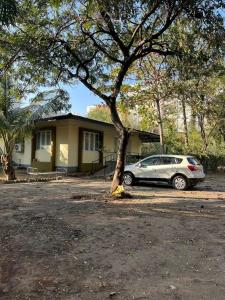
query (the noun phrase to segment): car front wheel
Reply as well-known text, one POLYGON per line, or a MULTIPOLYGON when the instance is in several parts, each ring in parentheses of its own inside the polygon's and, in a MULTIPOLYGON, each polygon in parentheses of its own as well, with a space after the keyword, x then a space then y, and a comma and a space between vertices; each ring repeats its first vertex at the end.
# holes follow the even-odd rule
POLYGON ((178 190, 186 190, 188 186, 187 180, 184 176, 180 175, 176 175, 173 179, 172 182, 173 188, 177 189, 178 190))
POLYGON ((132 173, 125 173, 123 177, 123 181, 125 185, 130 186, 134 184, 134 177, 132 173))

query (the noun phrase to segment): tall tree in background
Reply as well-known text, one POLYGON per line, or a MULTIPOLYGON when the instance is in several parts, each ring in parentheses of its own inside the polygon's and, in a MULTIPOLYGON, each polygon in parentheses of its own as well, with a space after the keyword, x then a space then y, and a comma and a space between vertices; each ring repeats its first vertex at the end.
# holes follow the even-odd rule
POLYGON ((194 22, 185 18, 178 21, 171 31, 171 33, 176 40, 177 44, 177 48, 181 50, 181 55, 170 59, 169 62, 174 70, 175 94, 174 96, 180 101, 182 109, 185 144, 187 150, 189 147, 188 126, 186 108, 191 108, 193 113, 198 119, 201 135, 204 145, 204 151, 206 151, 208 146, 207 140, 207 136, 205 128, 205 113, 208 102, 205 95, 210 91, 207 88, 207 83, 212 78, 216 76, 216 73, 221 72, 221 62, 223 58, 223 54, 225 34, 224 28, 212 28, 210 35, 207 29, 200 24, 194 22))
POLYGON ((76 1, 66 0, 57 3, 59 7, 54 9, 46 3, 30 0, 22 0, 20 4, 20 15, 16 29, 11 38, 18 47, 22 50, 23 56, 33 64, 41 66, 48 75, 48 80, 52 80, 52 84, 60 81, 68 83, 78 80, 94 93, 104 100, 110 110, 112 121, 118 133, 120 140, 116 168, 111 188, 113 192, 122 184, 126 150, 129 137, 129 132, 120 119, 117 108, 117 100, 123 84, 126 80, 126 75, 133 64, 151 53, 156 53, 163 56, 176 53, 173 40, 168 39, 167 32, 173 23, 185 16, 198 22, 203 23, 206 28, 223 22, 217 10, 224 5, 222 0, 211 1, 207 0, 169 0, 165 1, 157 0, 150 1, 130 0, 125 1, 111 0, 107 1, 89 0, 76 1))
POLYGON ((166 60, 159 56, 154 54, 152 54, 144 58, 139 62, 134 70, 136 74, 137 81, 137 85, 132 87, 133 91, 130 96, 128 100, 130 107, 135 106, 139 112, 143 119, 148 119, 153 117, 152 109, 154 108, 156 112, 156 116, 155 120, 157 124, 160 137, 160 152, 164 153, 165 149, 164 136, 164 128, 163 123, 164 115, 166 115, 166 103, 170 98, 172 94, 172 88, 170 72, 170 67, 166 61, 166 60))
POLYGON ((87 117, 92 119, 101 121, 109 123, 111 123, 110 112, 108 106, 107 106, 104 104, 100 104, 95 106, 94 106, 90 108, 87 114, 87 117))

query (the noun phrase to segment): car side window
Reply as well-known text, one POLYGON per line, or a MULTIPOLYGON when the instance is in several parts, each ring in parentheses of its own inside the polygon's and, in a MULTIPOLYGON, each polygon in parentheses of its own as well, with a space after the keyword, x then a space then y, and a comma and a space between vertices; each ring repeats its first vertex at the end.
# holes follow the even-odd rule
POLYGON ((188 162, 193 165, 199 165, 200 164, 196 158, 192 157, 187 157, 188 162))
POLYGON ((183 161, 182 160, 181 158, 173 157, 163 157, 163 164, 167 165, 172 164, 179 164, 183 161))
POLYGON ((175 163, 172 157, 163 157, 163 163, 164 165, 173 164, 175 163))
POLYGON ((159 157, 152 157, 154 158, 149 158, 141 162, 142 165, 145 166, 160 165, 161 163, 161 158, 159 157))
POLYGON ((174 164, 180 164, 183 160, 184 159, 178 158, 175 157, 174 160, 174 164))

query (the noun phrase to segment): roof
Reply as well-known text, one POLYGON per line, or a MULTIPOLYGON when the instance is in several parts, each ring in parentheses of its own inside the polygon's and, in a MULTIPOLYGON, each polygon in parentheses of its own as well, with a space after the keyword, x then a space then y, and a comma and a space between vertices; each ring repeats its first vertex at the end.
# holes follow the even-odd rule
POLYGON ((192 157, 192 155, 183 155, 177 154, 179 155, 169 154, 154 154, 156 155, 151 155, 148 157, 152 156, 150 157, 170 157, 181 158, 192 157))
POLYGON ((84 121, 91 123, 107 126, 114 127, 113 124, 97 120, 96 120, 81 116, 70 113, 67 114, 54 116, 53 116, 41 119, 38 121, 49 121, 60 120, 73 119, 77 120, 84 121))
MULTIPOLYGON (((47 121, 53 121, 62 120, 71 119, 88 122, 94 124, 110 127, 114 128, 114 125, 111 123, 109 123, 81 116, 70 113, 62 115, 54 116, 53 116, 45 118, 38 120, 38 122, 47 121)), ((133 129, 132 128, 131 133, 135 133, 138 134, 142 142, 159 142, 160 140, 159 135, 154 133, 133 129)))

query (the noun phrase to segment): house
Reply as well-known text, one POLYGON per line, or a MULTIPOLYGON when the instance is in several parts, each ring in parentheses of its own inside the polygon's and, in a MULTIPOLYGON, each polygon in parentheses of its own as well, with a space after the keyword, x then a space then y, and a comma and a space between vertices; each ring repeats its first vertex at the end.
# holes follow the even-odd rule
MULTIPOLYGON (((116 157, 118 141, 116 130, 112 124, 83 117, 69 113, 69 114, 46 118, 38 121, 31 137, 25 138, 23 142, 16 145, 13 155, 13 159, 15 163, 23 167, 31 166, 36 167, 41 171, 52 171, 61 168, 65 168, 69 173, 80 172, 88 172, 92 171, 94 166, 95 170, 99 169, 109 161, 116 157)), ((127 153, 136 155, 141 154, 141 146, 142 142, 159 142, 159 136, 156 134, 136 130, 132 130, 128 146, 127 153)), ((0 147, 4 148, 3 144, 0 141, 0 147)))

